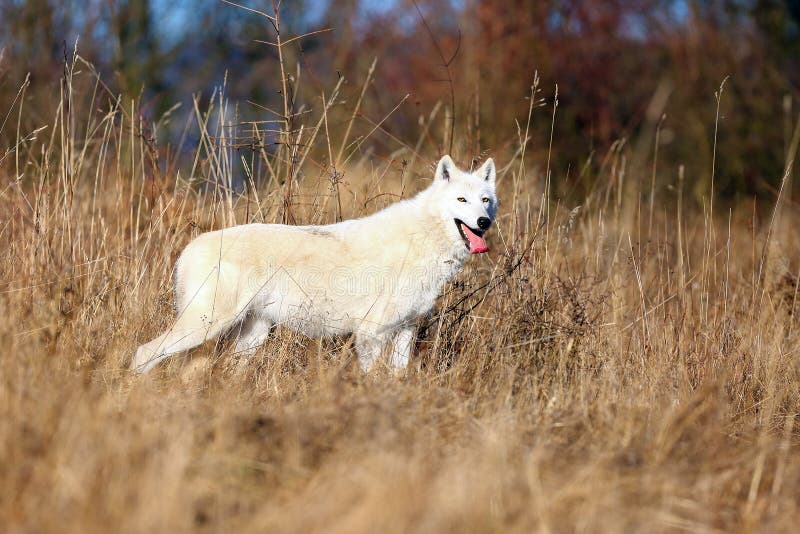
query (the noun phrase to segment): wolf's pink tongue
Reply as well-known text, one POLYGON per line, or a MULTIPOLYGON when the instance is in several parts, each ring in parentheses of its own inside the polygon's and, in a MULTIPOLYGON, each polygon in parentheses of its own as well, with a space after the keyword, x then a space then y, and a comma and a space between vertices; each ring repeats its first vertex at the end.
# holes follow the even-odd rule
POLYGON ((476 254, 488 252, 489 250, 483 238, 474 233, 467 225, 462 224, 462 230, 466 236, 469 242, 469 250, 471 254, 476 254))

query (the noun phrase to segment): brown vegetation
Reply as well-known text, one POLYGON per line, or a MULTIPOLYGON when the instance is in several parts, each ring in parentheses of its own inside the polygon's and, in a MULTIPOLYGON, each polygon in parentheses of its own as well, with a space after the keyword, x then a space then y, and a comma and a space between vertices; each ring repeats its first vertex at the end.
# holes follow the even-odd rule
MULTIPOLYGON (((415 138, 395 139, 395 153, 376 156, 369 149, 379 127, 359 111, 360 101, 331 88, 294 115, 278 112, 278 124, 241 124, 223 95, 196 107, 186 130, 201 139, 189 165, 178 165, 158 135, 163 123, 145 122, 136 101, 115 98, 79 57, 70 57, 50 116, 28 104, 23 85, 0 129, 13 143, 0 149, 0 318, 0 522, 7 531, 252 531, 265 532, 793 531, 800 517, 797 500, 800 489, 800 339, 797 324, 800 241, 793 230, 800 221, 787 195, 799 129, 788 147, 782 191, 767 202, 745 201, 730 207, 692 204, 681 162, 654 159, 654 131, 637 143, 616 144, 600 158, 580 201, 567 205, 556 199, 547 150, 526 153, 528 115, 492 154, 499 165, 500 216, 488 239, 493 252, 476 258, 442 296, 434 316, 421 325, 419 345, 407 376, 396 377, 384 369, 362 375, 349 339, 321 342, 279 330, 249 362, 238 362, 224 340, 170 360, 148 376, 133 376, 125 367, 136 345, 162 330, 172 317, 171 267, 182 246, 201 231, 249 221, 327 222, 368 213, 424 187, 446 133, 441 116, 421 119, 415 138), (282 141, 274 151, 258 144, 266 129, 275 128, 282 141), (655 169, 669 176, 664 187, 652 188, 655 169)), ((542 110, 538 93, 529 104, 535 121, 559 121, 552 101, 542 110)), ((468 155, 476 139, 456 130, 454 151, 468 155)), ((701 197, 714 198, 713 178, 701 197)))

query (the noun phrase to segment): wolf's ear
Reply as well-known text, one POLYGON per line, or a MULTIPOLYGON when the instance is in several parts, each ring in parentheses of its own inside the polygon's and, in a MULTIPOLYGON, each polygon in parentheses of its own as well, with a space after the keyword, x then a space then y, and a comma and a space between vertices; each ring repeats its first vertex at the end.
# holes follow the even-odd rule
POLYGON ((484 163, 479 169, 476 174, 483 180, 494 184, 496 179, 496 171, 494 163, 491 157, 484 162, 484 163))
POLYGON ((452 174, 455 168, 455 164, 449 155, 444 155, 440 160, 437 166, 435 177, 435 181, 441 180, 449 182, 452 174))

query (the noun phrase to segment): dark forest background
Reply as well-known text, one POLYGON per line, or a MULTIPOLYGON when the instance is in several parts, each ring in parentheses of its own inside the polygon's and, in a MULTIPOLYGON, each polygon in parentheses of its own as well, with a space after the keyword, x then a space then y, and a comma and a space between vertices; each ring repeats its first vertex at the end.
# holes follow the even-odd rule
MULTIPOLYGON (((670 162, 657 177, 664 187, 675 181, 675 165, 685 165, 687 181, 699 199, 711 176, 718 98, 719 112, 715 192, 731 198, 775 192, 780 183, 800 105, 800 0, 719 0, 706 2, 678 0, 482 0, 447 1, 285 0, 281 6, 283 40, 324 29, 284 47, 296 108, 319 106, 319 96, 344 78, 343 99, 355 99, 374 59, 378 59, 360 113, 373 122, 390 115, 370 144, 376 155, 385 157, 397 148, 397 139, 412 143, 419 135, 419 120, 437 110, 439 121, 445 125, 453 102, 457 156, 464 162, 487 151, 511 150, 529 112, 532 84, 537 84, 530 152, 547 154, 553 122, 552 164, 554 180, 565 194, 591 188, 610 152, 631 144, 659 145, 659 159, 670 162)), ((5 119, 26 76, 31 76, 26 95, 47 123, 77 42, 78 53, 96 67, 109 92, 139 101, 145 121, 158 122, 169 109, 173 117, 190 114, 193 94, 207 100, 222 85, 242 120, 269 120, 268 110, 283 106, 276 47, 258 41, 274 41, 275 31, 262 16, 221 1, 105 0, 0 0, 0 120, 5 119)), ((161 135, 178 138, 181 122, 174 119, 161 135)), ((244 7, 271 12, 272 2, 243 2, 244 7)), ((436 147, 445 152, 443 135, 435 134, 436 147)))

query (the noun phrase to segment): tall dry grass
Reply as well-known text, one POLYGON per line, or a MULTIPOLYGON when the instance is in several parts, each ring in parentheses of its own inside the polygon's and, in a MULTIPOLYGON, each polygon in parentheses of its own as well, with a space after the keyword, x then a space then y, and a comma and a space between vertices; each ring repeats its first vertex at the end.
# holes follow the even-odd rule
MULTIPOLYGON (((237 361, 225 339, 171 359, 148 376, 133 376, 125 367, 136 345, 161 331, 172 318, 171 268, 182 246, 201 231, 249 221, 329 222, 368 213, 426 186, 440 126, 424 117, 419 140, 398 141, 398 152, 382 160, 369 153, 369 136, 381 134, 380 116, 370 123, 358 115, 359 98, 343 99, 339 87, 305 108, 288 103, 277 124, 238 125, 235 106, 218 93, 205 108, 196 99, 193 119, 182 128, 200 140, 190 165, 178 166, 157 135, 168 124, 147 124, 134 102, 114 98, 76 55, 68 66, 53 112, 25 108, 24 84, 3 127, 15 141, 0 153, 2 258, 0 265, 0 520, 6 532, 239 530, 268 532, 793 531, 799 518, 800 472, 796 418, 800 408, 800 346, 796 317, 800 250, 792 204, 784 197, 775 212, 756 202, 704 210, 687 203, 687 181, 676 162, 657 162, 672 174, 671 185, 652 192, 650 166, 630 167, 638 156, 619 144, 607 156, 598 185, 577 207, 552 197, 547 161, 526 161, 524 130, 499 159, 501 212, 489 238, 493 253, 471 259, 466 270, 442 295, 434 315, 420 324, 420 338, 409 373, 399 379, 380 369, 366 376, 359 371, 349 339, 321 343, 280 329, 246 365, 237 361), (278 131, 279 147, 264 146, 273 127, 278 131)), ((551 120, 532 104, 533 120, 551 120)))

